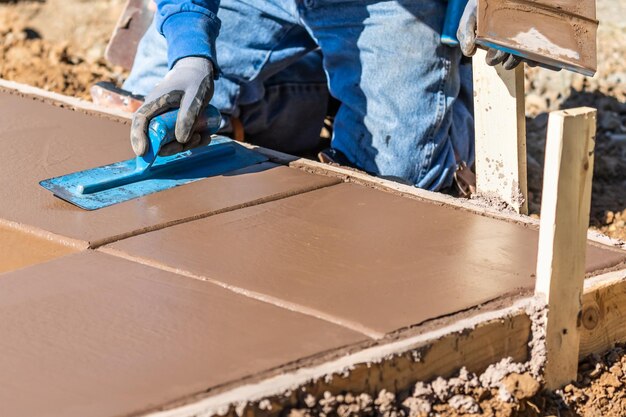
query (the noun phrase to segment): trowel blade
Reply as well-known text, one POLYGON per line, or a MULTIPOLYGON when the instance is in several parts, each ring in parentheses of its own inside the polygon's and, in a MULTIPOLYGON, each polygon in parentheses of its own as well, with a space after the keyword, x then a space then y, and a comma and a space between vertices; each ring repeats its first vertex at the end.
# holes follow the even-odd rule
POLYGON ((534 0, 478 0, 476 43, 484 47, 497 49, 555 68, 561 68, 591 76, 597 71, 597 45, 596 38, 598 23, 595 14, 595 0, 562 1, 534 0))
POLYGON ((126 176, 136 171, 136 160, 132 159, 41 181, 40 185, 49 190, 56 196, 83 209, 94 210, 109 206, 213 176, 219 175, 266 161, 268 158, 225 137, 215 137, 207 147, 194 149, 174 155, 159 158, 149 173, 128 184, 88 194, 81 193, 80 189, 82 185, 109 181, 113 178, 126 176))

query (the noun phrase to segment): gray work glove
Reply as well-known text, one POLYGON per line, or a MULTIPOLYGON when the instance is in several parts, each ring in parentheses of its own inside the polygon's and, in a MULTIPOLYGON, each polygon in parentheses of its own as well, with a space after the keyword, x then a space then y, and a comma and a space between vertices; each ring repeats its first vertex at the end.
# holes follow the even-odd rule
MULTIPOLYGON (((462 52, 465 56, 471 57, 475 54, 477 46, 475 42, 476 40, 477 18, 477 0, 469 0, 460 21, 457 33, 457 37, 459 41, 462 52)), ((518 66, 523 59, 512 54, 491 48, 489 48, 486 57, 486 63, 492 67, 502 62, 504 68, 508 70, 513 69, 518 66)))
POLYGON ((167 155, 179 152, 200 145, 201 141, 200 135, 191 133, 198 115, 209 102, 213 94, 213 67, 210 60, 200 57, 187 57, 179 60, 163 79, 147 96, 144 103, 133 115, 131 130, 131 143, 134 151, 139 157, 147 151, 149 144, 148 131, 150 120, 154 117, 180 107, 176 123, 175 132, 176 141, 162 147, 160 155, 167 155))

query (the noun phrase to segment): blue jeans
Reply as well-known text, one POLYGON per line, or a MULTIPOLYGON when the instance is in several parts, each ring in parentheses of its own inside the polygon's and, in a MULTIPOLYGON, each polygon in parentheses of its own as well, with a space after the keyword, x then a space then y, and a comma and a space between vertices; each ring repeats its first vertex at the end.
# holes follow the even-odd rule
MULTIPOLYGON (((341 102, 334 124, 332 147, 340 151, 356 166, 375 175, 396 178, 425 189, 437 190, 450 185, 458 160, 473 163, 473 134, 471 66, 461 64, 460 49, 441 45, 440 32, 447 3, 443 0, 350 1, 338 0, 222 0, 218 15, 223 24, 217 42, 217 59, 223 75, 216 82, 212 103, 225 115, 241 118, 247 139, 263 146, 294 153, 316 146, 326 109, 329 93, 341 102)), ((147 94, 167 71, 167 42, 152 26, 141 41, 134 66, 124 88, 138 94, 147 94)), ((226 116, 223 130, 230 130, 226 116)))

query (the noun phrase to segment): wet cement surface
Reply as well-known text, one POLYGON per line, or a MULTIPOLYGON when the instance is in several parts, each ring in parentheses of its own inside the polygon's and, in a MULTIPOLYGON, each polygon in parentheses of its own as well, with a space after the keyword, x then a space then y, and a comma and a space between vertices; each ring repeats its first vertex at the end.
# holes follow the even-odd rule
POLYGON ((156 406, 326 351, 364 340, 364 336, 333 324, 244 297, 209 283, 183 277, 103 254, 88 251, 0 276, 0 416, 89 416, 93 417, 131 415, 156 406))
MULTIPOLYGON (((342 184, 305 194, 196 221, 114 243, 110 247, 128 254, 294 303, 306 308, 312 308, 375 332, 385 333, 469 308, 509 293, 533 289, 538 232, 523 226, 462 211, 404 198, 352 184, 342 184)), ((589 247, 586 270, 593 271, 614 265, 626 259, 626 254, 589 247)))
POLYGON ((279 196, 305 191, 337 182, 336 180, 269 163, 261 164, 91 212, 80 209, 55 197, 37 184, 41 180, 119 161, 134 157, 129 142, 129 126, 106 119, 56 107, 52 105, 0 92, 0 144, 4 150, 0 155, 0 202, 0 218, 36 227, 59 235, 94 243, 164 224, 279 196))
MULTIPOLYGON (((128 141, 128 126, 0 93, 0 103, 6 111, 0 115, 0 140, 8 151, 0 157, 0 166, 11 174, 0 177, 0 217, 89 242, 98 242, 230 208, 235 210, 126 239, 106 246, 124 257, 163 266, 269 297, 274 304, 263 303, 212 284, 90 250, 0 276, 0 406, 8 415, 89 416, 130 415, 263 372, 359 341, 460 311, 507 294, 525 292, 533 287, 538 232, 532 229, 450 208, 403 198, 355 185, 337 184, 335 180, 268 163, 93 212, 84 211, 59 200, 38 185, 39 180, 132 157, 128 141), (318 188, 326 188, 246 208, 241 207, 318 188)), ((626 255, 589 246, 587 268, 590 272, 618 264, 626 255)))
POLYGON ((12 271, 17 269, 51 260, 60 257, 76 252, 76 249, 54 242, 50 240, 38 237, 25 232, 15 230, 11 228, 0 225, 0 273, 12 271))

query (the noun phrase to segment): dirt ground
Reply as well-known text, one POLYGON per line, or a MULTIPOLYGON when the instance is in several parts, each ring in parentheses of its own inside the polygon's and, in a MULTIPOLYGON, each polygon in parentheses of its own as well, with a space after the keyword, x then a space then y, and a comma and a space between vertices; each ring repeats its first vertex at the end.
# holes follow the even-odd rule
POLYGON ((82 98, 89 99, 89 86, 98 81, 109 81, 120 84, 127 75, 122 68, 108 65, 103 56, 111 32, 123 8, 125 0, 74 0, 12 1, 0 0, 0 77, 6 79, 20 82, 53 91, 82 98))
MULTIPOLYGON (((547 122, 547 111, 578 106, 591 106, 599 109, 591 226, 615 238, 626 239, 626 65, 623 58, 626 54, 626 0, 598 0, 598 16, 602 23, 599 32, 598 74, 591 79, 567 72, 557 73, 535 69, 528 69, 526 84, 530 207, 532 213, 539 214, 543 152, 547 122)), ((503 399, 500 390, 481 383, 479 376, 462 373, 455 379, 418 385, 413 392, 405 393, 382 392, 375 398, 364 394, 350 393, 336 397, 304 398, 301 408, 291 410, 288 417, 314 417, 383 416, 387 417, 450 416, 466 415, 502 417, 516 416, 609 417, 626 416, 626 348, 619 347, 603 355, 589 358, 582 362, 578 380, 561 391, 548 393, 538 392, 539 385, 526 374, 512 375, 507 382, 514 396, 503 399), (448 394, 442 394, 441 386, 448 383, 448 394)), ((120 85, 128 74, 121 68, 108 65, 103 56, 108 39, 125 1, 121 0, 70 0, 14 1, 0 0, 0 77, 89 100, 89 86, 98 81, 111 81, 120 85)))
POLYGON ((539 383, 527 373, 513 373, 500 380, 492 378, 498 373, 485 372, 481 375, 476 375, 463 370, 457 375, 447 380, 439 378, 429 383, 417 382, 412 391, 396 393, 382 390, 376 397, 361 393, 346 393, 335 396, 326 393, 321 399, 305 395, 296 408, 287 411, 287 417, 355 417, 359 416, 386 417, 457 417, 461 416, 484 417, 626 417, 626 347, 618 346, 605 354, 590 356, 580 363, 578 379, 557 392, 541 392, 539 383))

